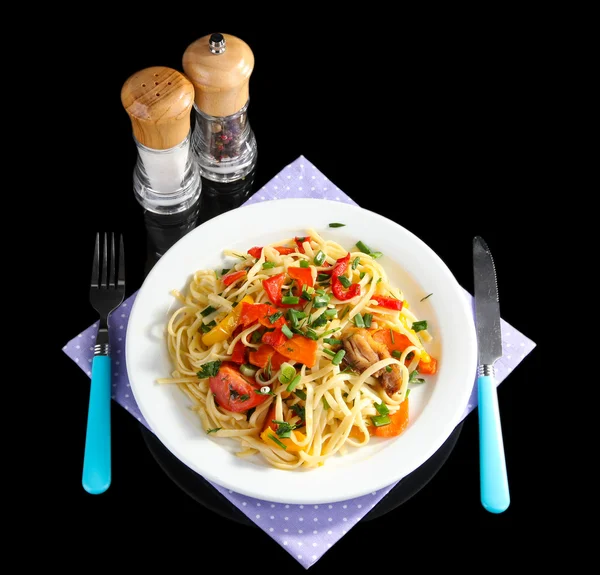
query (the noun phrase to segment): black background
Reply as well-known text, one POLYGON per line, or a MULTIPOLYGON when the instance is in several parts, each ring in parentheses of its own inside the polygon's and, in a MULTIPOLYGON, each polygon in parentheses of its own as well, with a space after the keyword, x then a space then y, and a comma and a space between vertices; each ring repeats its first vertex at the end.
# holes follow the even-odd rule
MULTIPOLYGON (((260 149, 255 191, 301 154, 363 207, 386 215, 419 236, 445 261, 461 285, 472 292, 472 236, 483 235, 496 259, 502 317, 539 344, 498 389, 512 503, 503 515, 490 515, 480 506, 476 412, 467 417, 458 443, 443 469, 414 498, 381 519, 354 528, 310 570, 318 573, 380 564, 385 558, 396 572, 408 561, 407 550, 455 543, 451 562, 470 563, 470 541, 478 539, 513 548, 524 541, 523 535, 548 526, 540 510, 539 448, 546 437, 530 407, 544 370, 540 349, 544 336, 542 290, 544 258, 538 254, 532 265, 532 248, 539 245, 544 222, 540 209, 541 150, 545 143, 537 75, 544 60, 525 30, 496 28, 488 21, 467 31, 420 21, 404 21, 389 31, 356 22, 350 28, 337 18, 327 22, 314 12, 275 16, 277 24, 256 26, 221 7, 217 13, 198 5, 198 14, 165 15, 100 14, 85 26, 73 27, 57 39, 66 76, 77 89, 76 98, 59 103, 69 111, 61 135, 74 159, 64 201, 81 213, 66 213, 55 232, 64 243, 68 275, 57 291, 60 305, 69 312, 53 329, 55 370, 64 378, 59 417, 52 425, 60 449, 54 456, 54 512, 66 521, 60 537, 91 557, 100 545, 103 559, 115 560, 120 553, 138 562, 141 555, 154 565, 190 560, 203 572, 208 558, 219 558, 225 568, 247 569, 258 556, 266 569, 300 573, 301 567, 263 532, 226 521, 197 504, 167 479, 146 448, 136 421, 119 406, 112 404, 113 478, 111 489, 103 496, 89 496, 80 485, 90 380, 61 351, 62 345, 97 319, 87 300, 94 235, 99 230, 123 231, 126 241, 128 296, 142 285, 146 260, 146 237, 141 208, 134 199, 131 182, 135 151, 129 119, 120 102, 120 88, 129 75, 147 66, 160 65, 181 69, 181 56, 190 42, 215 30, 241 36, 254 50, 256 62, 250 85, 249 117, 260 149)), ((429 552, 420 559, 442 560, 429 552)))

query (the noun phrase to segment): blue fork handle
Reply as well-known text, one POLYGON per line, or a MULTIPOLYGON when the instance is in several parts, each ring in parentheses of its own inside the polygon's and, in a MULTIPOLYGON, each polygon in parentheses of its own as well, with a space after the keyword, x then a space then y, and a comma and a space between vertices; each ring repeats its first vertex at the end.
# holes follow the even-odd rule
POLYGON ((495 378, 491 376, 483 375, 478 377, 479 446, 480 450, 480 477, 481 503, 486 510, 492 513, 500 513, 506 510, 510 503, 510 499, 504 450, 495 378))
POLYGON ((90 396, 83 469, 82 484, 85 490, 91 494, 100 494, 107 490, 111 482, 111 431, 110 412, 111 390, 111 360, 109 356, 95 356, 93 359, 90 396))

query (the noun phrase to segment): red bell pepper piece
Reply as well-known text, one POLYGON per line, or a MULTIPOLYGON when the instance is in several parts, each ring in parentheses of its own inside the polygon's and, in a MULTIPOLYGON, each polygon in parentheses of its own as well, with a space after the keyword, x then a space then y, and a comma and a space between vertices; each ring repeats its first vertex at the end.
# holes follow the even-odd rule
POLYGON ((285 324, 285 320, 283 316, 273 323, 272 324, 268 318, 279 311, 274 307, 267 304, 249 304, 243 301, 240 314, 239 321, 244 327, 250 326, 257 321, 268 328, 280 327, 285 324))
POLYGON ((247 275, 247 270, 241 270, 239 271, 231 272, 225 275, 221 278, 225 286, 228 286, 234 283, 243 277, 247 275))
POLYGON ((379 306, 383 307, 388 309, 401 311, 403 306, 403 301, 394 298, 383 296, 374 295, 370 299, 377 301, 379 306))
MULTIPOLYGON (((349 253, 344 257, 338 259, 335 266, 331 269, 332 281, 332 290, 335 297, 340 301, 346 301, 360 295, 361 291, 359 283, 352 284, 348 289, 345 289, 339 278, 340 275, 344 274, 349 264, 350 255, 349 253)), ((330 272, 321 272, 325 274, 330 272)))
POLYGON ((260 258, 262 251, 263 248, 261 247, 253 247, 247 251, 248 254, 258 259, 259 258, 260 258))
POLYGON ((311 240, 310 236, 305 236, 303 237, 295 237, 295 241, 298 247, 299 252, 304 254, 305 252, 303 245, 304 242, 306 241, 310 242, 311 240))
POLYGON ((299 288, 299 293, 301 293, 304 285, 311 287, 315 284, 314 283, 311 268, 289 267, 288 272, 291 278, 296 280, 299 288))
POLYGON ((256 350, 251 351, 249 354, 249 363, 258 367, 263 368, 267 366, 268 362, 272 357, 275 353, 275 349, 271 345, 263 344, 256 350))
POLYGON ((285 279, 284 273, 281 273, 263 280, 263 287, 267 293, 270 301, 275 305, 280 305, 281 301, 281 289, 285 279))
POLYGON ((240 339, 235 345, 231 359, 233 363, 241 364, 245 363, 246 347, 240 339))
POLYGON ((295 252, 295 248, 286 247, 280 246, 273 248, 280 253, 282 255, 287 255, 295 252))
POLYGON ((280 346, 288 340, 287 336, 283 333, 280 327, 278 327, 272 332, 267 332, 263 335, 262 339, 262 343, 270 345, 274 347, 280 346))

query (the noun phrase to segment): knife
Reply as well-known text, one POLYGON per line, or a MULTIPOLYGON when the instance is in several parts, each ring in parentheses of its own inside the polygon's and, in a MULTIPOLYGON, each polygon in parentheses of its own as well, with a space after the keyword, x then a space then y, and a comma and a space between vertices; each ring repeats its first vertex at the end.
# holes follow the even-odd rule
POLYGON ((495 266, 488 246, 481 237, 476 236, 473 241, 474 289, 476 313, 476 328, 478 347, 478 403, 479 425, 480 476, 481 503, 486 510, 492 513, 500 513, 506 510, 510 503, 510 499, 501 426, 495 377, 494 363, 502 356, 501 323, 495 266))

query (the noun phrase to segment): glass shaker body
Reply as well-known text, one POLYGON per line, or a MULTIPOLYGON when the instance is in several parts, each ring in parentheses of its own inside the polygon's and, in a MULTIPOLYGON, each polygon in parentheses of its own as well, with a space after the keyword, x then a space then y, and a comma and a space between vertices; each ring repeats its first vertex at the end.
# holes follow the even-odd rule
POLYGON ((243 178, 252 171, 256 164, 257 156, 257 149, 256 140, 250 125, 247 112, 248 102, 235 114, 223 117, 210 116, 201 110, 194 103, 195 119, 195 125, 192 136, 192 149, 199 166, 202 176, 210 180, 223 183, 235 181, 243 178))

